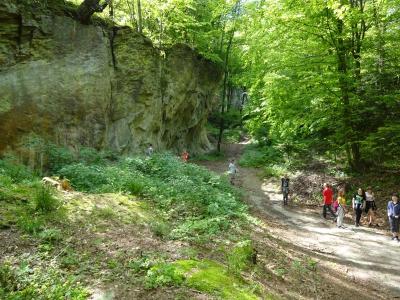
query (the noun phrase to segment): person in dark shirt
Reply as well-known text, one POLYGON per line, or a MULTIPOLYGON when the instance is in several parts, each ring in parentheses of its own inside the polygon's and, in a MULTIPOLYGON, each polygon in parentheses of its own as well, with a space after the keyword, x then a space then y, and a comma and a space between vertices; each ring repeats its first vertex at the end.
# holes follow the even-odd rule
POLYGON ((289 179, 287 175, 283 175, 285 176, 281 179, 281 189, 283 196, 283 204, 286 205, 288 204, 289 190, 289 179))
POLYGON ((392 240, 397 240, 398 243, 399 241, 399 233, 400 213, 400 207, 399 198, 397 193, 393 193, 391 199, 392 200, 388 202, 387 211, 388 217, 389 219, 390 229, 392 233, 392 240))
POLYGON ((355 211, 356 216, 355 225, 356 227, 360 226, 360 222, 362 214, 363 209, 365 208, 366 198, 364 190, 361 188, 359 188, 357 192, 353 197, 352 202, 353 206, 353 210, 355 211))

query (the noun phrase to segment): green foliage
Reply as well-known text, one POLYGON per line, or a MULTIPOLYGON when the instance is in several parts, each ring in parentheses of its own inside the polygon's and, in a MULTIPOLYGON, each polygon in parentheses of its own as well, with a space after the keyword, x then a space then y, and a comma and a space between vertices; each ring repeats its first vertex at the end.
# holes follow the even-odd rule
MULTIPOLYGON (((173 263, 178 269, 178 270, 183 273, 186 278, 184 284, 189 287, 208 294, 214 295, 221 299, 238 299, 242 300, 253 299, 259 299, 258 292, 260 292, 258 287, 249 285, 238 275, 233 275, 222 265, 213 261, 205 260, 206 261, 186 260, 182 260, 173 263)), ((270 296, 264 293, 265 299, 271 299, 270 296)))
POLYGON ((89 294, 74 277, 70 276, 67 277, 49 265, 45 270, 36 267, 34 268, 26 262, 22 262, 20 266, 16 267, 12 267, 8 264, 0 264, 0 298, 6 300, 32 300, 30 299, 45 300, 61 299, 82 300, 87 299, 89 294))
POLYGON ((145 281, 145 286, 147 289, 151 289, 163 286, 177 286, 181 285, 184 281, 184 277, 182 273, 175 265, 168 263, 164 263, 154 266, 148 270, 145 281))
POLYGON ((47 213, 51 212, 55 210, 59 207, 59 203, 58 199, 54 196, 52 191, 51 188, 43 185, 41 185, 37 187, 36 193, 34 198, 35 210, 40 212, 43 213, 47 213))
POLYGON ((246 167, 256 167, 271 166, 272 164, 281 163, 284 161, 282 151, 273 146, 259 146, 255 144, 252 144, 248 146, 247 145, 244 152, 240 159, 239 164, 246 167))
POLYGON ((235 77, 240 83, 248 88, 250 97, 245 109, 247 127, 251 135, 260 141, 267 143, 271 141, 281 144, 293 145, 292 152, 301 152, 309 155, 333 153, 355 168, 365 165, 385 165, 389 167, 398 167, 398 116, 400 112, 397 101, 399 94, 398 84, 393 81, 399 71, 396 62, 400 56, 399 40, 395 33, 399 21, 396 1, 315 1, 306 5, 301 1, 271 0, 246 2, 245 13, 241 16, 240 29, 241 33, 236 42, 242 44, 234 50, 240 57, 243 67, 235 77))
POLYGON ((13 157, 7 157, 4 159, 0 160, 0 185, 9 185, 12 183, 20 183, 26 181, 33 180, 34 176, 33 172, 27 167, 17 162, 17 160, 13 157))
POLYGON ((251 240, 246 240, 237 244, 233 249, 229 250, 227 254, 227 258, 229 269, 230 271, 234 273, 239 274, 252 263, 252 258, 254 254, 254 248, 252 244, 251 240))
POLYGON ((80 163, 64 167, 60 172, 70 179, 71 183, 75 189, 90 192, 124 192, 144 196, 152 200, 159 211, 165 213, 165 221, 174 225, 170 231, 166 230, 161 223, 153 226, 154 233, 164 238, 167 234, 170 238, 187 239, 197 239, 216 234, 221 231, 228 229, 235 220, 240 221, 241 217, 245 211, 244 206, 240 202, 237 194, 225 179, 211 173, 204 168, 195 165, 182 163, 180 159, 168 154, 164 155, 154 155, 149 159, 142 157, 131 157, 125 158, 114 164, 87 165, 80 163))
POLYGON ((26 212, 24 212, 18 217, 17 222, 17 226, 24 232, 32 235, 36 235, 44 229, 45 223, 44 219, 40 216, 34 215, 32 215, 26 212))
POLYGON ((151 223, 150 224, 150 228, 154 235, 161 238, 167 237, 169 234, 171 229, 169 227, 165 222, 155 221, 151 223))
POLYGON ((54 244, 62 240, 62 233, 60 229, 52 228, 47 228, 42 231, 38 235, 42 242, 50 244, 54 244))
POLYGON ((137 181, 133 181, 128 183, 127 190, 131 195, 139 196, 143 196, 145 188, 145 186, 143 182, 137 181))

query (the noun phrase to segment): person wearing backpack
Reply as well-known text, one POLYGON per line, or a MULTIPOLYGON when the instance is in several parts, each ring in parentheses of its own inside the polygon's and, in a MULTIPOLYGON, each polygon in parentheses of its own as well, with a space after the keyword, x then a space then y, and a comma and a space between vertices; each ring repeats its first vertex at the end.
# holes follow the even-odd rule
POLYGON ((346 202, 344 189, 343 188, 338 191, 338 196, 337 201, 336 199, 338 205, 337 212, 337 227, 340 228, 344 228, 343 223, 344 218, 346 211, 346 202))
POLYGON ((358 227, 360 226, 360 222, 362 214, 362 212, 364 208, 366 200, 365 194, 362 188, 359 188, 357 192, 353 197, 352 202, 353 210, 355 211, 356 217, 355 222, 355 226, 358 227))
POLYGON ((324 188, 322 193, 323 195, 323 209, 322 214, 325 219, 326 219, 327 215, 327 210, 330 212, 334 219, 336 218, 336 214, 334 213, 332 209, 333 197, 333 191, 329 184, 328 183, 324 183, 324 188))
POLYGON ((289 179, 287 175, 285 174, 283 178, 281 178, 281 189, 283 196, 283 205, 287 205, 288 204, 289 190, 289 179))
POLYGON ((397 193, 393 193, 390 201, 388 202, 387 209, 388 218, 389 218, 390 229, 392 233, 392 240, 399 242, 400 212, 400 207, 399 198, 397 193))

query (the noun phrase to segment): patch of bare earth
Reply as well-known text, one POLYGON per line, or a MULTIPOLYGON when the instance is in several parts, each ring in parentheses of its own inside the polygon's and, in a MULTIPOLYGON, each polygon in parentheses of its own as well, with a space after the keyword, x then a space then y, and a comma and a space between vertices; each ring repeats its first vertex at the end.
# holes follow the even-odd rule
MULTIPOLYGON (((258 253, 258 265, 265 277, 258 278, 266 287, 287 299, 387 299, 400 297, 400 266, 392 260, 399 255, 400 245, 390 242, 386 232, 372 228, 361 227, 357 228, 352 226, 352 214, 347 214, 347 229, 338 229, 332 221, 322 219, 319 208, 315 206, 290 205, 286 208, 282 204, 282 197, 279 186, 279 180, 263 180, 259 178, 257 169, 249 168, 240 168, 238 183, 245 193, 244 201, 249 205, 251 213, 262 222, 252 229, 252 238, 255 242, 258 253)), ((228 162, 201 162, 199 163, 220 174, 227 170, 228 162)), ((229 157, 239 158, 244 145, 228 145, 226 151, 229 157)), ((310 180, 316 186, 330 178, 314 178, 308 177, 305 185, 299 184, 296 189, 308 188, 310 180)))

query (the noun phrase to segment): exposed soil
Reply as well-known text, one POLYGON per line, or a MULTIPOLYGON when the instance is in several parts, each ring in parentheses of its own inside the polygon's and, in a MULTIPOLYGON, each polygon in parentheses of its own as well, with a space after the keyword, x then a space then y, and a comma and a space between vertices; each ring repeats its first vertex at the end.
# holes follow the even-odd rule
MULTIPOLYGON (((279 180, 275 179, 260 179, 257 169, 249 168, 239 168, 238 184, 245 192, 245 200, 251 208, 251 212, 262 220, 267 228, 266 232, 279 241, 288 249, 288 258, 291 252, 306 253, 318 261, 320 278, 313 296, 301 291, 299 287, 290 288, 290 281, 288 289, 295 289, 306 298, 323 299, 381 299, 400 298, 400 266, 398 262, 400 243, 392 242, 387 231, 363 226, 357 228, 352 225, 352 216, 350 212, 346 216, 346 229, 338 229, 333 221, 322 219, 319 207, 304 207, 291 204, 285 208, 282 204, 282 197, 280 193, 279 180)), ((218 173, 227 172, 227 162, 214 161, 201 164, 218 173)), ((239 158, 244 146, 239 144, 225 146, 227 157, 239 158)), ((265 232, 262 228, 252 237, 257 240, 258 247, 268 247, 263 236, 265 232)), ((296 298, 296 296, 282 290, 281 294, 286 298, 296 298)), ((260 260, 263 260, 264 248, 259 251, 260 260)))

